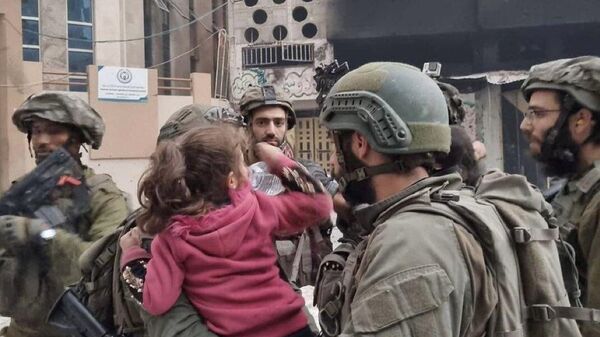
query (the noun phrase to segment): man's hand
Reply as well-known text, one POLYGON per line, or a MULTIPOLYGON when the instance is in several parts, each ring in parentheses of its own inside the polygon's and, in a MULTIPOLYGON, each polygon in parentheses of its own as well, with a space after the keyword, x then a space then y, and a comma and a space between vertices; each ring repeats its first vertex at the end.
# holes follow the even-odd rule
POLYGON ((6 215, 0 217, 0 246, 7 248, 22 246, 32 239, 39 236, 41 232, 50 228, 41 220, 18 216, 6 215))

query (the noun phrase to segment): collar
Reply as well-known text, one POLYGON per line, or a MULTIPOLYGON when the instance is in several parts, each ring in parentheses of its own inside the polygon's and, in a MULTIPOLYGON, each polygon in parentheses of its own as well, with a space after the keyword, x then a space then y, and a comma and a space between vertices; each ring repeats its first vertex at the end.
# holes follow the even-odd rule
MULTIPOLYGON (((600 180, 600 160, 596 160, 593 164, 591 168, 580 178, 578 180, 574 181, 574 185, 577 189, 585 194, 589 192, 600 180)), ((573 187, 572 185, 568 187, 573 187)))
POLYGON ((386 199, 371 205, 359 205, 353 211, 355 216, 361 227, 369 233, 373 230, 376 220, 385 214, 389 211, 394 211, 398 206, 415 202, 419 200, 427 203, 430 201, 429 196, 433 190, 446 189, 459 189, 462 185, 461 175, 455 172, 446 175, 436 176, 431 176, 418 181, 396 194, 386 199))

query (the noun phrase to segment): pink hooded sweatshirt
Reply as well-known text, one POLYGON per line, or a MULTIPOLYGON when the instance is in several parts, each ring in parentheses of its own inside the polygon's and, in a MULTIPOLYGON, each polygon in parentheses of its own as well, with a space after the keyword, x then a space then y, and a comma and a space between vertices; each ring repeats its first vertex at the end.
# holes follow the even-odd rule
MULTIPOLYGON (((231 204, 200 217, 176 216, 172 218, 172 223, 154 239, 151 247, 152 257, 148 263, 143 293, 143 306, 152 315, 162 315, 173 306, 183 289, 190 301, 205 319, 210 330, 221 336, 242 336, 281 337, 289 335, 307 326, 307 320, 302 310, 304 303, 303 298, 292 290, 289 284, 280 278, 272 239, 273 235, 299 233, 306 227, 328 218, 333 207, 331 199, 326 193, 312 195, 295 192, 272 196, 253 191, 247 185, 239 190, 230 190, 231 204)), ((125 250, 121 265, 146 255, 142 249, 137 247, 125 250)))

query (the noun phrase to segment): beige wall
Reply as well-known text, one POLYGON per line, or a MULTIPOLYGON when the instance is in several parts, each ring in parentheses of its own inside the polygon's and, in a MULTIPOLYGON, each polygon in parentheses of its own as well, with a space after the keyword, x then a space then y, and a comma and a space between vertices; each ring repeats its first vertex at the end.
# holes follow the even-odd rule
MULTIPOLYGON (((67 15, 66 11, 67 5, 67 0, 39 0, 40 31, 45 33, 45 35, 61 36, 65 36, 67 31, 67 15)), ((43 65, 44 72, 68 72, 68 62, 67 41, 62 39, 58 39, 45 36, 40 36, 40 60, 43 65)), ((43 76, 45 81, 55 80, 64 81, 64 75, 55 75, 47 74, 43 76)), ((46 85, 45 88, 53 90, 64 90, 64 85, 46 85)))
POLYGON ((23 62, 21 49, 13 46, 21 46, 20 1, 15 0, 3 1, 0 7, 0 190, 5 190, 12 180, 16 179, 33 166, 33 162, 27 149, 26 137, 13 127, 11 118, 13 112, 27 96, 34 92, 39 91, 41 87, 41 65, 37 63, 23 62))
MULTIPOLYGON (((124 40, 144 37, 143 0, 103 0, 93 2, 93 20, 94 40, 124 40)), ((144 39, 124 42, 98 43, 94 45, 94 64, 105 65, 135 67, 144 67, 144 39)), ((40 30, 48 35, 65 36, 67 31, 67 0, 39 0, 40 30)), ((40 36, 40 57, 45 72, 68 72, 68 46, 66 40, 40 36)), ((46 74, 44 79, 48 81, 63 76, 46 74)), ((46 88, 60 90, 64 90, 64 86, 55 86, 47 85, 46 88)), ((14 2, 20 4, 20 0, 0 0, 4 6, 4 2, 14 2)))
MULTIPOLYGON (((103 0, 94 2, 94 40, 125 40, 144 36, 143 7, 143 0, 103 0)), ((99 43, 95 45, 95 64, 102 65, 136 67, 144 67, 144 40, 137 40, 135 41, 108 43, 99 43)))
MULTIPOLYGON (((147 159, 143 158, 135 159, 91 159, 88 152, 83 152, 82 160, 84 164, 88 165, 98 173, 106 173, 111 175, 119 187, 128 194, 132 207, 138 207, 137 196, 137 184, 148 163, 147 159)), ((182 106, 192 103, 192 96, 158 96, 158 120, 157 127, 159 127, 167 120, 170 115, 182 106)), ((78 96, 87 102, 88 98, 87 93, 77 93, 78 96)), ((102 110, 98 112, 102 115, 102 110)), ((125 135, 124 139, 128 138, 125 135)))

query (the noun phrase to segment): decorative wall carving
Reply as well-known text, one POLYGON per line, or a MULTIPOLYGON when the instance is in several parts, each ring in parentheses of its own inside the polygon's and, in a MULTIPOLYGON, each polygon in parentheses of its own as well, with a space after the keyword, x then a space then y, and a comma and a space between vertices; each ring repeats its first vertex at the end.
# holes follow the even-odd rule
POLYGON ((311 99, 317 96, 316 85, 313 78, 315 73, 312 67, 305 68, 301 68, 285 69, 283 72, 282 69, 266 69, 254 68, 241 71, 232 81, 232 97, 234 102, 239 101, 245 90, 252 85, 262 85, 268 83, 274 85, 283 97, 291 100, 303 98, 311 99))

